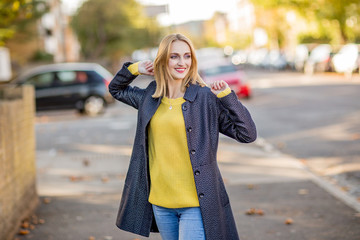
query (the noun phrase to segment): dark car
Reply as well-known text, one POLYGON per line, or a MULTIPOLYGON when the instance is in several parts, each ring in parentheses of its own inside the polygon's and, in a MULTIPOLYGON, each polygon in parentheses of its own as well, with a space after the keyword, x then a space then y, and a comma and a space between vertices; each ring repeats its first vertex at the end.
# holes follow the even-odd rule
POLYGON ((213 81, 223 80, 228 83, 229 87, 236 93, 239 98, 251 98, 251 89, 249 85, 244 81, 244 76, 243 72, 237 69, 234 65, 227 63, 220 63, 222 64, 208 65, 210 66, 200 68, 200 74, 205 82, 210 85, 213 81))
POLYGON ((57 109, 78 109, 79 112, 91 115, 96 115, 104 112, 106 106, 114 101, 108 90, 108 85, 113 76, 104 68, 100 65, 95 63, 63 63, 57 64, 45 65, 31 69, 23 74, 12 82, 16 84, 29 84, 34 85, 36 96, 36 110, 57 109))

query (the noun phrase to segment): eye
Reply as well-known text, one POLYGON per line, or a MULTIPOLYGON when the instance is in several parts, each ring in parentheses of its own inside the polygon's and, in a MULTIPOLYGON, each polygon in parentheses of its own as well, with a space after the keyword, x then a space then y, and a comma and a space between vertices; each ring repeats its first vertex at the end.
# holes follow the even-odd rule
POLYGON ((191 54, 187 54, 184 56, 186 59, 190 59, 191 58, 191 54))
POLYGON ((179 56, 175 55, 172 55, 171 54, 170 59, 175 59, 179 56))

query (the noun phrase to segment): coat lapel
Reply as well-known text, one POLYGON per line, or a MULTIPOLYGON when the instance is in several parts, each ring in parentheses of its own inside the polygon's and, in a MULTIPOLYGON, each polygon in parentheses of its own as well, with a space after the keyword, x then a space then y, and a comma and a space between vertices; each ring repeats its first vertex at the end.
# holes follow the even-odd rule
POLYGON ((143 105, 144 116, 143 117, 143 122, 145 127, 147 126, 150 120, 155 113, 161 102, 162 97, 158 98, 154 98, 150 96, 151 97, 146 100, 145 101, 143 105))
POLYGON ((142 115, 143 113, 142 120, 143 126, 146 128, 150 120, 155 113, 161 102, 162 97, 158 98, 153 98, 152 95, 155 91, 156 87, 156 84, 154 80, 149 86, 144 102, 142 106, 142 115))
POLYGON ((191 84, 190 83, 189 87, 187 87, 184 97, 185 100, 192 102, 195 100, 197 93, 200 87, 199 85, 191 84))

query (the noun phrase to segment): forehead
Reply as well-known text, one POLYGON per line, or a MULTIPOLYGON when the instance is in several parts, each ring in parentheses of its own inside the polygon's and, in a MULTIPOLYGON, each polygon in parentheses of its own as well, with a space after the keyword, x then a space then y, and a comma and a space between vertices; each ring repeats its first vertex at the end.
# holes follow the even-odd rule
POLYGON ((170 48, 170 53, 184 53, 191 52, 190 48, 186 42, 178 40, 177 40, 173 42, 172 41, 170 48))

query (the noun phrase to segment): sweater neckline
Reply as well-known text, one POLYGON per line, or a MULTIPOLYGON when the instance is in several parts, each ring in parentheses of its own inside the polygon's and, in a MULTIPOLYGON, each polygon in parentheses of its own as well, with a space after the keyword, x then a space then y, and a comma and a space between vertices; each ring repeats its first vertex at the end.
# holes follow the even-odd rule
POLYGON ((162 100, 162 102, 168 105, 178 105, 183 103, 184 102, 184 98, 182 97, 177 98, 173 99, 167 98, 168 97, 163 97, 162 100))

